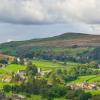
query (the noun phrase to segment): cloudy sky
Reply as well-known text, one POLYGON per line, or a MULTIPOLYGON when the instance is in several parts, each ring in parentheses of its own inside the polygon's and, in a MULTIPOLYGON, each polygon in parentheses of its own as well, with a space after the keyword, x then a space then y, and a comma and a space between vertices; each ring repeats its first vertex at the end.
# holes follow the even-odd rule
POLYGON ((79 32, 93 34, 99 34, 100 28, 100 0, 0 0, 0 42, 4 42, 14 40, 12 41, 18 40, 22 40, 34 38, 45 37, 57 35, 66 32, 79 32))

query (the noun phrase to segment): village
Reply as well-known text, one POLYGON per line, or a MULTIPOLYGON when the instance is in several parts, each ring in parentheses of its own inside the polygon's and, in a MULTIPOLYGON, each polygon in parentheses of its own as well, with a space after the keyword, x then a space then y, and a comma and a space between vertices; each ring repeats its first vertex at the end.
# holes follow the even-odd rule
MULTIPOLYGON (((6 72, 10 72, 10 70, 5 69, 7 65, 9 65, 13 63, 13 62, 20 65, 27 66, 28 62, 30 62, 30 60, 26 58, 22 58, 18 57, 14 58, 16 57, 6 55, 0 54, 0 62, 1 60, 0 64, 0 68, 6 71, 6 72)), ((26 77, 26 73, 25 69, 23 70, 18 70, 18 71, 13 73, 14 78, 16 76, 20 76, 21 80, 20 81, 24 80, 26 77)), ((52 70, 46 70, 44 71, 40 68, 38 68, 37 75, 37 77, 43 77, 45 74, 50 72, 52 70)), ((2 76, 3 76, 1 73, 0 78, 1 76, 2 78, 2 82, 10 82, 12 80, 12 76, 8 76, 10 75, 6 76, 2 77, 2 76)))
MULTIPOLYGON (((22 58, 18 57, 15 58, 15 57, 2 54, 0 54, 0 68, 5 70, 9 72, 9 70, 6 70, 5 67, 13 62, 18 63, 16 64, 21 64, 25 66, 27 66, 27 65, 30 60, 26 58, 22 58)), ((91 83, 85 82, 81 82, 83 83, 74 83, 68 84, 69 87, 70 85, 72 89, 79 89, 80 88, 86 90, 100 90, 100 86, 98 86, 96 85, 100 83, 99 82, 91 83)), ((25 70, 18 70, 18 71, 13 73, 14 78, 16 76, 20 76, 20 82, 26 79, 26 74, 25 70)), ((50 72, 52 70, 44 70, 43 72, 42 68, 38 68, 37 77, 43 77, 45 74, 50 72)), ((10 82, 12 80, 12 76, 8 76, 10 75, 6 76, 2 77, 2 76, 3 76, 1 73, 0 78, 1 76, 2 78, 2 80, 0 81, 5 82, 10 82)), ((100 66, 98 63, 98 68, 100 68, 100 66)))

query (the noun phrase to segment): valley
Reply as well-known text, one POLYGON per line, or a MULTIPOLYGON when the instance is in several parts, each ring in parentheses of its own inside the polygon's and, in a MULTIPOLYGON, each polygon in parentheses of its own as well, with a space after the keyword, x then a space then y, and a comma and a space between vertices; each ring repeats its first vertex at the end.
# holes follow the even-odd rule
POLYGON ((36 39, 24 41, 14 41, 6 43, 0 44, 0 89, 1 93, 4 93, 5 97, 5 98, 9 98, 13 100, 18 97, 18 100, 22 99, 27 100, 67 100, 75 100, 73 99, 78 98, 78 100, 92 100, 96 95, 99 99, 100 93, 100 49, 99 45, 100 45, 99 40, 100 36, 77 33, 68 33, 53 37, 42 39, 36 39), (81 94, 81 97, 84 99, 79 99, 81 94), (80 92, 80 94, 76 94, 79 92, 80 92), (72 97, 72 99, 70 95, 74 96, 72 97))

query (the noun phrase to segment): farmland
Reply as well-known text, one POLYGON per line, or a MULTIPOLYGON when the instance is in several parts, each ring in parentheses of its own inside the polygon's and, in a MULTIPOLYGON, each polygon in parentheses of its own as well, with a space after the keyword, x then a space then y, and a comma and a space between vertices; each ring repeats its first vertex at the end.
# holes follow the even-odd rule
MULTIPOLYGON (((34 95, 30 98, 26 98, 26 100, 42 100, 40 96, 34 95)), ((67 99, 61 98, 56 98, 53 100, 65 100, 67 99)))
POLYGON ((44 70, 48 70, 60 68, 67 68, 67 65, 69 67, 77 65, 77 63, 71 62, 67 62, 64 66, 64 62, 55 61, 51 61, 39 59, 35 60, 32 60, 33 64, 37 65, 38 67, 43 69, 44 70))
POLYGON ((17 72, 19 70, 25 70, 26 66, 14 64, 9 64, 11 65, 7 65, 5 68, 1 68, 0 70, 0 74, 4 74, 8 73, 9 74, 13 72, 17 72))
POLYGON ((94 95, 100 94, 100 90, 87 90, 84 92, 89 92, 93 94, 94 95))
POLYGON ((0 90, 4 92, 5 96, 12 99, 19 96, 21 98, 25 98, 25 100, 64 100, 68 99, 73 100, 77 98, 80 100, 80 95, 82 99, 83 100, 88 100, 88 98, 92 99, 91 98, 97 95, 99 96, 100 88, 100 75, 100 47, 95 47, 94 44, 98 45, 98 41, 100 37, 98 37, 97 41, 95 41, 96 35, 95 36, 84 34, 86 35, 82 34, 79 33, 75 35, 71 34, 62 34, 62 35, 49 38, 32 40, 14 42, 14 41, 7 43, 1 44, 0 47, 0 53, 1 51, 0 58, 0 90), (87 39, 91 37, 91 39, 87 40, 87 39), (94 40, 90 43, 91 40, 94 40), (84 41, 82 40, 84 37, 84 41))
MULTIPOLYGON (((29 60, 31 61, 33 65, 31 65, 32 66, 34 65, 35 66, 38 68, 41 68, 42 71, 48 71, 48 70, 52 72, 50 76, 51 77, 46 76, 46 78, 43 76, 38 76, 40 80, 41 79, 45 79, 51 84, 53 82, 53 78, 56 77, 60 80, 58 81, 60 81, 64 82, 63 76, 64 77, 66 77, 68 73, 69 79, 70 77, 70 73, 74 73, 73 71, 75 71, 72 69, 76 68, 78 72, 78 70, 77 67, 81 65, 82 66, 86 67, 86 65, 88 66, 88 64, 84 64, 76 63, 77 62, 68 61, 64 62, 66 61, 51 60, 47 60, 36 58, 34 59, 29 60), (62 70, 63 71, 59 73, 61 74, 58 74, 61 69, 62 70), (66 73, 67 72, 63 72, 64 70, 68 72, 66 73)), ((0 89, 2 90, 5 86, 14 87, 14 86, 19 84, 20 86, 21 82, 20 80, 20 82, 16 80, 13 81, 13 80, 15 77, 16 76, 11 76, 15 73, 15 75, 19 71, 23 71, 28 70, 26 65, 22 64, 17 64, 18 63, 14 64, 9 64, 4 67, 0 68, 0 89), (4 81, 6 82, 2 81, 6 79, 10 79, 10 81, 6 81, 4 81), (14 77, 13 79, 11 78, 14 77)), ((69 82, 66 82, 65 80, 65 84, 71 84, 69 83, 73 84, 73 83, 75 84, 87 82, 88 83, 92 83, 94 84, 96 82, 100 82, 99 74, 95 75, 89 75, 79 76, 71 81, 68 81, 70 79, 66 80, 69 82)), ((31 97, 27 97, 26 93, 20 92, 25 98, 25 100, 42 100, 40 94, 36 95, 31 95, 31 97)), ((92 95, 99 94, 99 90, 85 90, 85 93, 91 93, 92 95)), ((55 97, 54 100, 65 100, 65 97, 55 97)), ((13 95, 13 93, 11 92, 5 92, 6 96, 8 96, 12 97, 13 95)), ((96 68, 90 68, 94 71, 99 71, 100 73, 100 70, 96 68)), ((92 63, 92 64, 96 64, 94 63, 92 63)), ((91 66, 91 62, 90 64, 91 66)), ((75 74, 71 74, 73 75, 75 74)))
POLYGON ((89 83, 96 82, 100 82, 100 76, 98 75, 89 75, 85 76, 79 76, 76 80, 72 81, 72 83, 76 83, 89 82, 89 83))

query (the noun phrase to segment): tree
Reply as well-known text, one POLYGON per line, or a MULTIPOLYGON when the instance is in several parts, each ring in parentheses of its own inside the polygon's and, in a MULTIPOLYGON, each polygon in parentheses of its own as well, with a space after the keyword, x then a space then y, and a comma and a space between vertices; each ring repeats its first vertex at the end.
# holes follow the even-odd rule
POLYGON ((12 91, 12 87, 9 85, 5 85, 3 88, 3 89, 5 92, 9 92, 12 91))
POLYGON ((1 60, 0 59, 0 63, 4 64, 8 64, 8 61, 5 59, 1 60))
POLYGON ((12 73, 13 77, 12 75, 12 80, 13 82, 17 82, 22 80, 21 76, 19 74, 13 75, 12 73))
POLYGON ((95 95, 93 96, 88 100, 100 100, 100 95, 95 95))
POLYGON ((29 62, 26 69, 26 74, 27 76, 32 77, 36 76, 36 75, 38 71, 37 67, 35 67, 37 66, 31 63, 33 62, 29 62))
POLYGON ((92 61, 89 63, 89 67, 92 68, 97 68, 97 62, 96 61, 92 61))
POLYGON ((49 100, 53 100, 55 98, 63 97, 66 93, 67 92, 67 88, 65 86, 61 85, 54 85, 44 88, 43 89, 41 93, 42 98, 47 98, 49 100))
POLYGON ((80 90, 72 90, 68 91, 66 95, 66 99, 75 100, 89 100, 87 99, 91 98, 91 94, 90 93, 86 93, 82 90, 78 89, 80 90))

